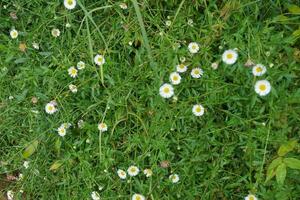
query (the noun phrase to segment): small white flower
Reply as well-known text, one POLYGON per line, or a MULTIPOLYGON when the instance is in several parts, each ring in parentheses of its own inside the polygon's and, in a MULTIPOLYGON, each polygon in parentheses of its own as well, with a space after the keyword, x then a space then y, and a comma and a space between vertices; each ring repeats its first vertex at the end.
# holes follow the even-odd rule
POLYGON ((60 30, 56 28, 52 29, 51 33, 53 37, 59 37, 60 35, 60 30))
POLYGON ((29 161, 24 161, 23 163, 23 167, 26 169, 30 168, 29 167, 29 161))
POLYGON ((122 179, 126 179, 127 174, 126 173, 124 170, 120 169, 117 171, 118 176, 122 179))
POLYGON ((66 129, 70 128, 72 125, 71 123, 62 123, 60 127, 62 127, 66 129))
POLYGON ((187 66, 183 64, 180 64, 176 66, 176 68, 177 72, 182 73, 187 71, 187 66))
POLYGON ((180 60, 180 62, 184 63, 186 60, 187 59, 183 56, 179 58, 180 60))
POLYGON ((198 43, 194 42, 190 42, 192 43, 189 43, 188 48, 190 52, 190 53, 194 54, 198 52, 199 51, 199 47, 198 43))
POLYGON ((162 85, 159 90, 159 94, 164 98, 169 98, 173 96, 174 94, 174 90, 171 84, 166 83, 162 85))
POLYGON ((35 42, 32 43, 33 48, 39 50, 39 44, 35 42))
POLYGON ((71 26, 71 24, 70 23, 66 23, 65 27, 66 25, 66 28, 70 28, 71 26))
POLYGON ((77 93, 78 90, 76 85, 71 84, 70 83, 69 88, 72 93, 77 93))
POLYGON ((168 25, 168 27, 172 25, 170 24, 173 23, 169 20, 168 19, 165 23, 167 27, 168 25))
POLYGON ((131 47, 133 43, 134 42, 130 41, 128 43, 131 47))
POLYGON ((255 195, 250 194, 244 198, 246 199, 244 200, 258 200, 257 197, 253 196, 255 195))
POLYGON ((193 26, 193 20, 192 19, 188 19, 188 24, 189 26, 193 26))
POLYGON ((270 63, 269 66, 271 68, 275 65, 272 63, 270 63))
POLYGON ((193 106, 192 111, 195 116, 202 116, 204 113, 204 107, 202 105, 198 104, 197 104, 193 106))
POLYGON ((120 3, 120 5, 119 5, 121 9, 126 10, 128 7, 126 3, 120 3))
POLYGON ((144 169, 144 171, 143 171, 147 178, 148 177, 149 177, 153 175, 153 171, 150 169, 144 169))
POLYGON ((203 74, 204 73, 202 69, 200 68, 194 68, 193 70, 192 68, 191 75, 193 78, 200 78, 203 74))
POLYGON ((143 195, 139 194, 135 194, 132 196, 132 200, 145 200, 145 197, 143 195))
POLYGON ((265 74, 267 70, 265 66, 261 64, 259 64, 255 65, 252 69, 252 72, 254 76, 261 76, 265 74))
POLYGON ((13 100, 15 98, 13 96, 9 96, 8 98, 9 100, 13 100))
POLYGON ((13 200, 14 198, 14 192, 12 190, 8 190, 7 193, 7 200, 13 200))
POLYGON ((10 31, 10 35, 12 39, 16 39, 18 36, 18 31, 14 29, 13 29, 10 31))
POLYGON ((75 78, 78 74, 78 70, 74 67, 73 66, 68 69, 68 74, 73 78, 75 78))
POLYGON ((139 171, 139 168, 135 166, 130 166, 127 171, 130 176, 134 176, 138 175, 139 171))
POLYGON ((108 128, 106 124, 104 123, 99 123, 98 126, 99 131, 103 132, 107 131, 108 128))
POLYGON ((75 8, 76 4, 76 0, 64 0, 64 5, 67 9, 71 10, 75 8))
POLYGON ((18 181, 22 180, 24 177, 24 176, 21 172, 18 177, 18 181))
POLYGON ((266 96, 271 90, 271 86, 269 81, 265 80, 260 80, 256 82, 255 87, 255 92, 261 96, 266 96))
POLYGON ((91 196, 92 200, 100 200, 100 196, 98 192, 94 191, 91 193, 91 196))
POLYGON ((180 84, 181 80, 181 76, 176 72, 172 72, 174 73, 171 73, 169 79, 170 77, 170 80, 173 85, 177 85, 180 84))
POLYGON ((55 103, 49 102, 51 103, 47 103, 45 107, 45 109, 46 113, 50 114, 54 114, 57 110, 57 109, 54 104, 55 103))
POLYGON ((171 174, 169 177, 169 178, 172 182, 173 183, 177 183, 179 180, 179 176, 176 174, 171 174))
POLYGON ((59 136, 64 137, 66 134, 66 128, 64 126, 60 126, 57 130, 57 131, 59 135, 59 136))
POLYGON ((81 128, 79 129, 83 128, 84 124, 84 121, 82 119, 77 122, 78 128, 81 128))
POLYGON ((234 64, 237 60, 238 56, 237 52, 234 50, 230 50, 232 49, 228 50, 227 50, 223 53, 222 58, 223 62, 229 65, 230 65, 234 64))
POLYGON ((215 62, 211 64, 212 69, 216 70, 218 68, 218 64, 219 63, 215 62))
POLYGON ((94 58, 94 62, 98 65, 103 65, 105 63, 105 59, 103 55, 101 55, 97 54, 94 58))
POLYGON ((84 69, 85 67, 85 63, 83 61, 79 61, 77 64, 77 69, 80 70, 84 69))

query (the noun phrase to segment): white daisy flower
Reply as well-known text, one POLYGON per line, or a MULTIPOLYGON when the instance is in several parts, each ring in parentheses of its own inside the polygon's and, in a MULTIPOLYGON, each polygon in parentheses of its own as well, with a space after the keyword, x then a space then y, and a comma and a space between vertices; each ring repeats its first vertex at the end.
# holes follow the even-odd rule
POLYGON ((134 176, 138 175, 139 171, 139 168, 135 166, 130 166, 127 171, 130 176, 134 176))
POLYGON ((64 5, 67 9, 71 10, 75 8, 76 4, 76 0, 64 0, 64 5))
POLYGON ((222 58, 223 62, 229 65, 230 65, 234 64, 237 60, 238 56, 237 52, 234 50, 230 50, 232 49, 228 50, 227 50, 223 53, 222 58))
POLYGON ((107 131, 108 128, 106 124, 104 123, 99 123, 98 126, 99 131, 103 132, 107 131))
POLYGON ((132 196, 132 200, 145 200, 145 197, 143 195, 139 194, 135 194, 132 196))
POLYGON ((57 110, 57 109, 53 103, 51 102, 49 103, 47 103, 45 107, 45 109, 46 113, 50 114, 54 114, 57 110))
POLYGON ((32 43, 33 48, 39 50, 39 44, 35 42, 32 43))
POLYGON ((195 116, 202 116, 204 113, 204 107, 202 105, 198 104, 197 104, 193 106, 192 111, 195 116))
POLYGON ((24 161, 23 163, 23 167, 26 169, 30 168, 29 167, 29 163, 31 162, 28 161, 24 161))
POLYGON ((219 63, 215 62, 211 64, 212 69, 216 70, 218 68, 218 64, 219 63))
POLYGON ((257 197, 253 196, 255 195, 250 194, 244 198, 246 199, 244 200, 258 200, 257 197))
POLYGON ((78 90, 76 85, 71 84, 70 83, 69 88, 72 93, 77 93, 78 90))
POLYGON ((120 3, 120 5, 119 5, 121 9, 126 10, 128 7, 126 3, 120 3))
POLYGON ((169 177, 169 178, 172 182, 173 183, 177 183, 179 180, 179 176, 176 174, 171 174, 169 177))
POLYGON ((51 33, 53 37, 59 37, 60 35, 60 30, 55 28, 53 29, 52 29, 51 33))
POLYGON ((60 127, 62 127, 66 129, 70 128, 72 125, 71 123, 62 123, 60 127))
POLYGON ((180 63, 181 61, 182 63, 186 61, 186 58, 182 56, 183 57, 178 58, 180 59, 180 63))
POLYGON ((183 64, 180 64, 176 66, 176 68, 177 72, 182 73, 187 71, 187 66, 183 64))
POLYGON ((189 43, 188 48, 190 52, 190 53, 194 54, 198 52, 199 51, 199 47, 198 43, 194 42, 190 42, 192 43, 189 43))
POLYGON ((98 65, 103 65, 105 63, 105 59, 103 55, 101 55, 97 54, 94 58, 94 62, 98 65))
POLYGON ((173 23, 169 20, 168 19, 165 23, 167 27, 168 25, 168 27, 172 25, 170 24, 173 23))
POLYGON ((271 86, 269 81, 265 80, 260 80, 256 82, 255 85, 255 92, 261 96, 266 96, 271 90, 271 86))
POLYGON ((59 136, 64 137, 66 134, 66 128, 64 126, 60 126, 57 130, 57 131, 59 135, 59 136))
POLYGON ((127 174, 126 173, 124 170, 121 169, 117 170, 117 172, 118 176, 122 179, 126 179, 127 174))
POLYGON ((176 72, 172 72, 174 73, 171 73, 169 79, 170 77, 170 80, 173 85, 177 85, 180 84, 181 80, 181 76, 176 72))
POLYGON ((159 94, 164 98, 169 98, 173 96, 174 94, 174 90, 171 84, 166 83, 162 85, 159 90, 159 94))
POLYGON ((14 29, 13 29, 10 31, 10 35, 12 39, 16 39, 18 36, 18 31, 14 29))
POLYGON ((192 68, 191 75, 193 78, 200 78, 203 74, 204 73, 202 69, 200 68, 194 68, 193 70, 192 68))
POLYGON ((255 65, 252 69, 252 72, 254 76, 261 76, 265 74, 267 70, 265 66, 261 64, 259 64, 255 65))
POLYGON ((78 74, 78 70, 74 67, 73 66, 68 69, 68 74, 73 78, 75 78, 78 74))
POLYGON ((92 200, 100 200, 100 196, 98 192, 94 191, 91 193, 91 196, 92 200))
POLYGON ((14 198, 14 192, 12 190, 8 190, 7 193, 7 200, 13 200, 14 198))
POLYGON ((82 119, 77 122, 78 128, 81 128, 79 129, 83 128, 84 124, 84 121, 82 119))
POLYGON ((149 177, 153 175, 153 171, 150 169, 144 169, 144 171, 143 171, 147 178, 148 177, 149 177))
POLYGON ((85 67, 85 63, 83 61, 79 61, 77 64, 77 69, 80 70, 84 69, 85 67))

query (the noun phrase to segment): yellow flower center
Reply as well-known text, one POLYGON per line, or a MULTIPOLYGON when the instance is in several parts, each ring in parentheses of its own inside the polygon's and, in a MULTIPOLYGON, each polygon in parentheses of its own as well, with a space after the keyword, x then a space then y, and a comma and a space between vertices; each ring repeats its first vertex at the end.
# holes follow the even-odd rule
POLYGON ((196 112, 201 112, 201 107, 199 105, 196 109, 196 112))
POLYGON ((103 60, 102 56, 101 58, 100 56, 98 59, 98 63, 99 61, 101 63, 103 60))
POLYGON ((198 70, 194 70, 194 74, 198 75, 199 73, 200 75, 200 71, 198 70))
POLYGON ((15 31, 13 32, 12 33, 13 37, 16 37, 17 33, 15 31))
POLYGON ((77 73, 76 69, 72 69, 71 72, 72 75, 75 75, 77 73))
POLYGON ((196 45, 192 45, 192 49, 194 50, 198 47, 196 45))
POLYGON ((265 91, 266 89, 266 85, 263 85, 263 84, 259 86, 259 88, 261 91, 265 91))
POLYGON ((126 174, 122 171, 120 174, 123 176, 126 174))
POLYGON ((233 58, 233 54, 229 53, 226 55, 227 59, 232 59, 233 58))
POLYGON ((179 68, 184 69, 184 65, 182 63, 181 65, 180 63, 179 68))
POLYGON ((141 200, 143 199, 139 196, 136 196, 136 200, 141 200))
POLYGON ((254 196, 252 194, 249 198, 249 200, 255 200, 254 196))
POLYGON ((178 76, 173 76, 173 80, 176 81, 179 79, 178 76))
POLYGON ((167 87, 166 87, 163 89, 164 93, 169 93, 170 91, 171 90, 167 87))
POLYGON ((66 2, 70 5, 74 4, 73 3, 73 0, 69 0, 66 2))
POLYGON ((132 173, 136 172, 136 169, 135 168, 131 168, 130 170, 132 173))
POLYGON ((262 72, 262 68, 261 67, 257 67, 256 70, 256 72, 262 72))
POLYGON ((53 106, 49 106, 48 109, 50 111, 52 111, 54 109, 53 106))

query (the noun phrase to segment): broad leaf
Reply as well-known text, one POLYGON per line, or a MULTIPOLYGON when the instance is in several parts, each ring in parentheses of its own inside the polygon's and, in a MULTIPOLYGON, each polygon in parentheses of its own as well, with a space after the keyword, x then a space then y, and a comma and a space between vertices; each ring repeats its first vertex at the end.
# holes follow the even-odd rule
POLYGON ((294 5, 289 5, 288 8, 289 12, 293 14, 300 14, 300 7, 297 7, 299 6, 292 4, 294 5))
POLYGON ((30 145, 28 145, 23 153, 23 157, 26 158, 30 157, 36 150, 39 142, 37 141, 39 140, 37 140, 33 141, 30 145))
POLYGON ((56 161, 51 165, 50 170, 53 171, 57 170, 58 169, 62 166, 63 162, 58 160, 59 161, 56 161))
POLYGON ((294 169, 299 169, 300 171, 300 160, 299 160, 295 158, 286 158, 285 157, 284 162, 287 166, 288 167, 294 169))
POLYGON ((296 146, 297 144, 297 140, 290 140, 288 143, 281 145, 278 151, 278 155, 280 156, 284 156, 289 152, 293 150, 296 146))
POLYGON ((276 178, 277 182, 279 185, 283 185, 284 181, 286 177, 286 164, 284 163, 282 163, 277 167, 276 172, 276 178))
POLYGON ((273 178, 275 176, 276 168, 281 164, 283 159, 281 158, 283 157, 279 157, 275 159, 274 159, 269 166, 267 170, 267 175, 265 183, 266 182, 267 182, 273 178))

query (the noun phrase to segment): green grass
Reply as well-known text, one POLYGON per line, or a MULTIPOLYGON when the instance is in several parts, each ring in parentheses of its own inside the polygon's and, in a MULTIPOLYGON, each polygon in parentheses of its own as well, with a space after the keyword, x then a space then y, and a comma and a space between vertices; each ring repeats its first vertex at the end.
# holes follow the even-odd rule
MULTIPOLYGON (((130 199, 134 193, 141 193, 149 199, 194 199, 199 200, 230 199, 241 199, 253 192, 259 199, 270 200, 300 199, 300 170, 288 170, 284 184, 278 184, 275 177, 266 183, 266 172, 281 145, 292 139, 298 139, 300 135, 300 97, 299 10, 291 9, 291 5, 299 5, 300 1, 252 1, 248 0, 212 1, 201 0, 195 1, 161 0, 127 1, 128 9, 123 10, 118 6, 122 1, 104 1, 80 0, 72 12, 64 8, 62 1, 20 0, 1 0, 0 5, 0 86, 0 190, 3 194, 12 189, 20 199, 90 199, 91 191, 98 191, 102 199, 130 199), (181 84, 174 87, 178 101, 163 99, 158 92, 161 85, 169 80, 169 74, 174 71, 181 57, 185 57, 190 69, 183 74, 181 84), (271 93, 265 97, 258 96, 254 90, 254 83, 260 79, 268 79, 273 87, 271 93), (250 58, 253 62, 267 65, 267 73, 262 77, 255 78, 244 64, 250 58), (141 172, 138 176, 122 181, 116 174, 117 169, 126 169, 131 165, 139 166, 141 172), (225 49, 238 48, 238 62, 231 66, 221 63, 221 56, 225 49), (75 80, 68 75, 67 69, 81 60, 87 64, 75 80), (45 114, 44 108, 47 102, 56 99, 59 111, 52 115, 45 114), (64 138, 58 136, 56 129, 65 121, 73 124, 64 138), (21 156, 27 146, 37 140, 39 145, 29 158, 25 159, 21 156), (202 117, 192 115, 192 105, 200 103, 207 109, 202 117), (201 79, 192 79, 189 71, 198 65, 205 71, 201 79), (99 69, 92 60, 97 53, 105 55, 106 63, 99 69), (200 52, 191 56, 186 45, 194 41, 200 44, 200 52), (6 175, 24 174, 21 181, 6 181, 6 175), (102 121, 108 124, 108 131, 100 134, 96 125, 102 121), (171 173, 177 173, 180 177, 179 183, 173 185, 168 178, 171 173), (14 27, 20 32, 17 39, 10 39, 9 32, 14 27), (151 168, 154 175, 147 179, 142 172, 146 168, 151 168), (52 27, 60 29, 61 35, 55 39, 51 34, 52 27), (75 95, 67 88, 70 83, 77 85, 78 91, 75 95), (51 165, 58 160, 61 165, 56 171, 50 170, 51 165), (166 169, 159 165, 164 160, 170 161, 170 167, 166 169), (21 42, 27 45, 25 53, 18 50, 21 42), (212 62, 219 62, 219 68, 215 71, 211 67, 212 62), (78 129, 77 122, 84 119, 84 128, 78 129), (36 50, 31 47, 34 41, 39 43, 40 49, 36 50), (16 12, 18 20, 11 19, 9 12, 16 12), (30 161, 30 166, 27 170, 22 165, 25 160, 30 161), (38 97, 38 104, 31 103, 31 97, 38 97), (193 19, 193 27, 187 24, 188 19, 193 19), (165 25, 169 15, 171 27, 165 25), (20 189, 24 190, 23 195, 17 194, 20 189), (70 23, 72 27, 66 28, 66 23, 70 23), (104 187, 100 192, 98 186, 104 187)), ((300 145, 287 155, 299 159, 300 145)))

